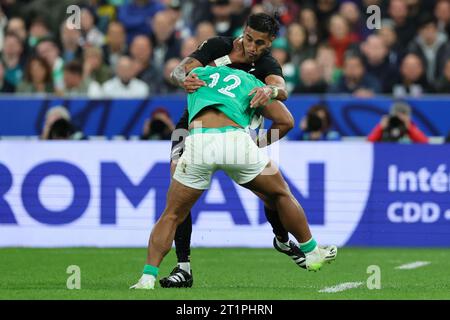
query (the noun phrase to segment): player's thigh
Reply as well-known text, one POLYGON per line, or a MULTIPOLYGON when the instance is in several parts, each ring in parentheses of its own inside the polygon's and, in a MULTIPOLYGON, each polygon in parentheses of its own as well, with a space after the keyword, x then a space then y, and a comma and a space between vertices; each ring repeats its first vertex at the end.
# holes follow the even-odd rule
MULTIPOLYGON (((269 203, 273 201, 274 197, 281 195, 289 195, 290 193, 288 186, 286 182, 282 176, 279 170, 275 171, 277 172, 272 172, 270 175, 268 174, 261 173, 253 179, 245 184, 240 185, 248 189, 249 189, 257 194, 261 194, 263 197, 263 199, 269 203)), ((273 164, 270 161, 267 165, 267 168, 273 164)))
POLYGON ((204 190, 192 188, 193 187, 186 186, 174 179, 172 179, 167 196, 166 212, 168 212, 177 214, 182 212, 189 211, 202 194, 204 190))

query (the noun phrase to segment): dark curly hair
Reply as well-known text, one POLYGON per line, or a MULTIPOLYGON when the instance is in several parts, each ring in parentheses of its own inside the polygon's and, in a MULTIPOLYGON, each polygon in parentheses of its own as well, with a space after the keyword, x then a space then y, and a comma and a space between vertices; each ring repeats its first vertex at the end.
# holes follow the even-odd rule
POLYGON ((280 27, 275 14, 275 17, 269 15, 265 13, 259 13, 257 14, 253 14, 248 17, 247 22, 247 26, 248 26, 253 29, 260 32, 267 33, 271 36, 276 37, 278 33, 280 27))

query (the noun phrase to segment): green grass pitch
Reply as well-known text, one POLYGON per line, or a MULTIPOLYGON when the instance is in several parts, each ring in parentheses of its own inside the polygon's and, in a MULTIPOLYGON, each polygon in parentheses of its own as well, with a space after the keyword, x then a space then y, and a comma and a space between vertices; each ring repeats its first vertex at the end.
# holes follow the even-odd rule
MULTIPOLYGON (((192 264, 194 279, 194 287, 189 289, 164 289, 158 286, 152 291, 128 290, 129 286, 137 281, 142 270, 147 249, 134 249, 72 248, 49 249, 6 248, 0 250, 0 299, 175 299, 179 300, 224 299, 262 299, 279 300, 294 299, 298 300, 315 299, 450 299, 450 249, 340 248, 337 260, 331 264, 326 264, 319 272, 308 272, 296 266, 288 257, 270 249, 226 248, 193 248, 192 253, 192 264), (69 265, 78 265, 81 270, 81 290, 67 290, 66 283, 69 276, 66 272, 69 265), (380 267, 381 275, 381 289, 368 290, 366 283, 371 274, 366 272, 369 265, 376 265, 380 267), (319 293, 321 289, 338 285, 347 282, 363 282, 359 287, 336 293, 319 293), (416 269, 406 270, 399 270, 394 267, 417 261, 427 261, 431 264, 416 269)), ((173 249, 160 267, 160 276, 166 276, 175 265, 175 255, 173 249)))

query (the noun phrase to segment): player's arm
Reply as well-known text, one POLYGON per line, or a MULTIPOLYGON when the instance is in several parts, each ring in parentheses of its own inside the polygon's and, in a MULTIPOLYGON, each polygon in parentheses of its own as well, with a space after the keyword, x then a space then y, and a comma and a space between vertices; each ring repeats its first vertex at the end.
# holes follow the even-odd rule
POLYGON ((286 83, 283 77, 276 75, 273 74, 266 77, 265 80, 266 85, 273 88, 272 89, 276 91, 270 93, 275 96, 273 98, 281 101, 285 101, 288 97, 288 92, 286 87, 286 83))
POLYGON ((171 74, 171 79, 173 84, 183 88, 189 93, 196 91, 199 88, 205 85, 204 81, 200 80, 196 74, 190 74, 188 77, 187 75, 191 71, 197 67, 201 67, 202 63, 196 59, 192 57, 186 57, 177 65, 171 74))
POLYGON ((191 54, 180 62, 180 63, 174 70, 171 75, 171 78, 175 85, 177 85, 185 89, 189 93, 196 91, 199 88, 206 85, 204 81, 200 80, 196 74, 189 74, 192 70, 198 67, 206 66, 220 57, 226 52, 230 50, 222 37, 214 37, 204 41, 204 42, 191 54))
POLYGON ((276 99, 282 101, 286 100, 288 97, 288 92, 286 87, 286 83, 283 77, 282 69, 278 62, 272 57, 265 59, 263 67, 264 77, 265 86, 259 88, 255 88, 252 92, 252 94, 255 94, 251 101, 251 107, 257 107, 267 105, 271 99, 276 99))
POLYGON ((253 107, 265 106, 269 103, 271 99, 274 99, 282 101, 286 100, 288 95, 286 87, 285 80, 281 76, 275 75, 268 75, 265 79, 266 86, 258 87, 253 89, 248 95, 254 95, 250 103, 250 106, 253 107))
POLYGON ((263 135, 258 137, 258 146, 263 147, 277 141, 282 138, 293 128, 295 123, 292 115, 282 101, 275 100, 266 106, 262 110, 262 114, 266 119, 272 120, 272 124, 269 130, 263 135))

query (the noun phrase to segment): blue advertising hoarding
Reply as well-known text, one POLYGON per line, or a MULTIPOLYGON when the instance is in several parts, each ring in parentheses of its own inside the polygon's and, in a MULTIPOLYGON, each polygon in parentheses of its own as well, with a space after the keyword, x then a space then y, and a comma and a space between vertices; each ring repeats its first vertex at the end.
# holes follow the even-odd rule
MULTIPOLYGON (((166 192, 170 182, 169 142, 86 141, 82 142, 0 142, 0 246, 25 246, 36 247, 59 246, 140 247, 146 245, 150 229, 165 208, 166 192)), ((293 194, 304 208, 314 236, 320 243, 344 246, 361 246, 450 247, 450 145, 411 145, 373 144, 362 142, 296 142, 286 141, 274 145, 271 150, 272 157, 278 163, 293 194)), ((262 203, 249 191, 235 184, 225 174, 218 172, 213 179, 210 190, 205 192, 193 209, 193 246, 228 247, 271 247, 273 235, 264 215, 262 203)))
MULTIPOLYGON (((167 109, 175 123, 179 119, 186 105, 186 96, 158 96, 143 100, 100 100, 52 98, 44 99, 23 97, 19 98, 10 98, 4 97, 0 99, 0 136, 36 136, 40 134, 44 122, 45 112, 53 106, 60 105, 66 106, 72 115, 73 121, 87 136, 105 136, 109 138, 120 135, 127 137, 140 135, 145 121, 156 108, 163 107, 167 109)), ((357 98, 349 96, 292 96, 285 102, 295 119, 297 125, 287 136, 292 140, 298 139, 300 133, 299 124, 301 119, 312 105, 319 103, 325 103, 331 111, 335 129, 343 136, 366 136, 378 122, 383 114, 387 114, 394 99, 388 97, 362 98, 357 98)), ((430 96, 415 99, 413 98, 405 100, 412 106, 414 120, 425 133, 430 136, 446 136, 450 130, 450 96, 430 96)))

